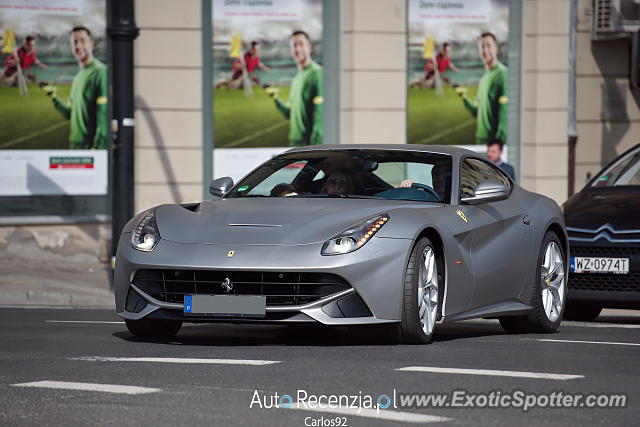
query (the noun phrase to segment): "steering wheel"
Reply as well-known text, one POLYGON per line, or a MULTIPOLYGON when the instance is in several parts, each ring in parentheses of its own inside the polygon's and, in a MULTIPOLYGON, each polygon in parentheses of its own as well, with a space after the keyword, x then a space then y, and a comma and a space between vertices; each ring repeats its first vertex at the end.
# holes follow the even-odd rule
POLYGON ((440 197, 436 191, 428 185, 419 183, 412 183, 410 188, 415 188, 423 191, 427 193, 435 198, 435 201, 440 201, 440 197))

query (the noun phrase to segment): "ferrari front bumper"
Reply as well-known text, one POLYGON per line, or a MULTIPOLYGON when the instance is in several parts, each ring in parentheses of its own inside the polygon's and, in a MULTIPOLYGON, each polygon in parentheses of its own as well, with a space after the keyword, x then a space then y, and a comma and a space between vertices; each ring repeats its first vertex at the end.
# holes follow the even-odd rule
POLYGON ((180 319, 187 322, 282 322, 286 323, 317 322, 329 325, 352 325, 396 322, 400 320, 405 269, 413 243, 411 239, 380 238, 375 237, 359 250, 348 254, 324 257, 320 253, 322 243, 298 245, 258 245, 188 244, 162 240, 152 252, 142 252, 131 248, 130 233, 123 233, 120 239, 116 260, 115 281, 116 312, 125 319, 166 318, 180 319), (265 317, 260 319, 228 316, 184 316, 184 303, 177 301, 167 302, 154 297, 133 283, 136 272, 144 270, 170 270, 244 272, 260 272, 312 274, 329 274, 338 276, 348 283, 348 288, 308 303, 300 304, 271 306, 267 304, 265 317), (144 300, 141 304, 127 304, 128 297, 144 300), (363 302, 367 309, 348 310, 345 306, 362 306, 363 302), (336 310, 337 305, 344 308, 336 310))

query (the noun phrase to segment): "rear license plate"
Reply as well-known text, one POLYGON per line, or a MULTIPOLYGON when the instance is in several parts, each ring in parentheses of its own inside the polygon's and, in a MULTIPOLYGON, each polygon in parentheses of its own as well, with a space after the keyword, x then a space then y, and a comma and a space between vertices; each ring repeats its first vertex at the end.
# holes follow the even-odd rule
POLYGON ((570 271, 576 273, 600 273, 623 274, 627 274, 629 271, 629 258, 611 258, 589 257, 571 257, 570 267, 570 271))
POLYGON ((237 295, 184 295, 184 315, 205 315, 228 316, 253 317, 264 317, 266 310, 266 296, 237 295))

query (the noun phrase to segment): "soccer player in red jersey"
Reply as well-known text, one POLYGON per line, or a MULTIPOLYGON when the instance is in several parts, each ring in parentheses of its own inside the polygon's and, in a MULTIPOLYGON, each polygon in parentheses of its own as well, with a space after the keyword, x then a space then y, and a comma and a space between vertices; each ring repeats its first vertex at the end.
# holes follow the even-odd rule
MULTIPOLYGON (((441 77, 445 82, 449 83, 449 78, 445 74, 449 68, 450 69, 455 72, 459 72, 459 70, 451 61, 451 47, 449 43, 445 42, 442 47, 441 51, 436 55, 436 61, 439 73, 441 77)), ((429 60, 425 66, 425 79, 428 80, 433 78, 435 74, 435 71, 432 60, 429 60)))
MULTIPOLYGON (((440 77, 445 83, 450 83, 449 79, 446 75, 447 70, 450 69, 455 72, 461 71, 451 62, 451 46, 448 42, 444 42, 440 51, 436 56, 436 63, 440 77)), ((415 81, 410 84, 410 87, 414 87, 419 86, 424 88, 433 87, 435 83, 435 68, 433 60, 429 59, 425 64, 425 74, 423 79, 415 81)))
POLYGON ((249 75, 249 77, 253 83, 259 85, 259 79, 255 74, 257 67, 266 72, 272 70, 260 60, 259 47, 260 43, 257 41, 252 41, 250 49, 246 52, 244 54, 242 59, 236 59, 232 65, 232 74, 230 78, 220 82, 215 85, 216 89, 223 86, 233 89, 238 89, 243 87, 243 65, 249 75))
MULTIPOLYGON (((21 70, 26 78, 35 83, 35 76, 27 71, 31 69, 32 64, 44 69, 48 67, 40 61, 38 59, 36 55, 36 40, 34 36, 28 35, 25 40, 25 43, 17 50, 17 54, 21 70)), ((13 53, 6 58, 4 63, 5 67, 3 74, 0 77, 0 81, 3 86, 17 86, 18 82, 18 61, 13 53)))

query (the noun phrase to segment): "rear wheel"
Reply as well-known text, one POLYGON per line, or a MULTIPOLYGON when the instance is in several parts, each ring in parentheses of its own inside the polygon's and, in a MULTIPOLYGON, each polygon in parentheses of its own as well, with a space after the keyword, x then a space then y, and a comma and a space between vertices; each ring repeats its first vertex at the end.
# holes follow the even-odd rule
POLYGON ((402 321, 398 327, 399 339, 402 343, 415 344, 427 344, 433 340, 433 333, 436 322, 440 316, 441 298, 444 283, 442 274, 444 270, 441 257, 439 257, 434 246, 428 238, 422 238, 416 243, 410 257, 405 274, 402 321))
POLYGON ((547 333, 556 331, 561 322, 566 298, 566 257, 557 234, 549 230, 546 234, 540 249, 538 260, 531 304, 533 308, 530 314, 523 316, 509 316, 501 317, 500 322, 503 328, 510 333, 542 332, 547 333))
POLYGON ((139 337, 154 338, 168 338, 176 335, 181 328, 182 324, 182 321, 176 320, 154 319, 146 319, 134 320, 126 319, 125 322, 128 329, 132 334, 139 337))
POLYGON ((592 304, 584 303, 567 302, 565 311, 564 318, 568 320, 583 321, 592 321, 596 319, 599 315, 602 310, 601 306, 592 304))

